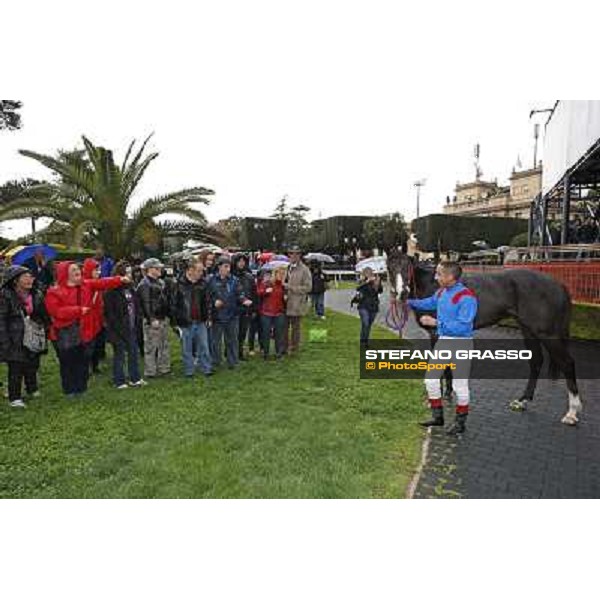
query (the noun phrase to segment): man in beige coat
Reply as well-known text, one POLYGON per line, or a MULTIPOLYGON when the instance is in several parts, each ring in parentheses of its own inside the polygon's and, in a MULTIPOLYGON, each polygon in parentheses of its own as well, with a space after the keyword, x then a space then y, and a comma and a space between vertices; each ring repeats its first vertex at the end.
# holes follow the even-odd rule
POLYGON ((290 262, 284 284, 284 288, 287 296, 286 309, 286 329, 285 342, 287 353, 290 354, 298 350, 300 345, 301 329, 301 318, 308 313, 308 295, 311 291, 312 287, 312 277, 309 268, 302 262, 301 258, 302 252, 298 246, 291 246, 288 252, 290 262))

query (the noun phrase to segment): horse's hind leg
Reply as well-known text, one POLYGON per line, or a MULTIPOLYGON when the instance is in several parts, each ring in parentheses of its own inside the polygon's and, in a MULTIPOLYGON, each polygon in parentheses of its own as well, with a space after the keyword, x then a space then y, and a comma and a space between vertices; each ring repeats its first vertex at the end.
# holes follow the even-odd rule
POLYGON ((576 425, 578 421, 578 414, 582 409, 582 404, 579 396, 579 392, 576 378, 575 363, 567 347, 567 340, 554 338, 556 339, 545 339, 544 344, 549 353, 551 362, 551 370, 554 365, 564 374, 568 391, 568 410, 561 420, 562 423, 569 425, 576 425))
POLYGON ((520 398, 513 400, 510 404, 511 410, 520 411, 526 410, 528 402, 532 401, 543 362, 543 354, 540 340, 534 336, 529 330, 522 328, 524 339, 524 344, 526 348, 532 352, 532 357, 529 363, 529 368, 530 372, 528 381, 525 389, 520 398))

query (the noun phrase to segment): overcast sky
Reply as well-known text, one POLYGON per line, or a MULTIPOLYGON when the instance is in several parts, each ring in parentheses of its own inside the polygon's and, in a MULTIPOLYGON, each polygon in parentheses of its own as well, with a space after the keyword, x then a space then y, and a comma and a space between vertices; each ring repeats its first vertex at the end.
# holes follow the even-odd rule
MULTIPOLYGON (((192 8, 180 1, 140 5, 106 0, 91 8, 75 2, 69 11, 65 1, 47 3, 23 1, 10 8, 20 26, 6 29, 0 44, 16 56, 3 74, 1 97, 23 100, 23 130, 0 134, 0 181, 26 176, 43 177, 49 174, 32 160, 17 155, 19 147, 49 153, 78 144, 81 134, 116 151, 121 158, 129 140, 155 132, 151 148, 161 152, 138 191, 139 198, 195 185, 213 188, 217 194, 207 212, 210 221, 233 215, 268 216, 281 196, 309 205, 312 218, 343 214, 376 214, 400 210, 408 219, 415 218, 415 180, 428 179, 422 191, 421 214, 441 211, 446 195, 452 195, 456 182, 473 179, 473 146, 479 141, 484 178, 506 181, 519 155, 525 168, 533 164, 531 109, 551 106, 554 100, 533 100, 554 90, 535 84, 524 49, 498 42, 489 31, 480 34, 456 20, 458 8, 482 6, 476 3, 440 3, 432 14, 432 3, 400 12, 389 2, 197 2, 192 8)), ((510 17, 509 2, 485 15, 501 29, 509 27, 518 38, 529 31, 510 17)), ((543 65, 534 71, 541 77, 543 65)))

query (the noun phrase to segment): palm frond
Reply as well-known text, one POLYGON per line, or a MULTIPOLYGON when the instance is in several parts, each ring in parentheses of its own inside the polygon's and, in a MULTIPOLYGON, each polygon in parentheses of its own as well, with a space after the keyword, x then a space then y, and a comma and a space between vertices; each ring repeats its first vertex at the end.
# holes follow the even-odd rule
POLYGON ((140 164, 134 163, 129 167, 123 177, 123 196, 129 200, 150 163, 157 158, 159 154, 155 152, 150 154, 142 160, 140 164))
MULTIPOLYGON (((145 220, 157 217, 167 213, 175 213, 181 208, 187 208, 190 204, 201 203, 207 205, 211 201, 203 196, 214 193, 210 190, 200 187, 194 187, 163 195, 152 198, 146 201, 134 211, 131 217, 133 221, 138 219, 145 220)), ((203 215, 200 211, 196 212, 203 215)))
POLYGON ((76 186, 80 187, 92 197, 94 193, 94 176, 84 161, 62 161, 49 156, 26 150, 19 150, 19 154, 33 159, 45 166, 59 175, 65 180, 76 186))
POLYGON ((121 173, 125 173, 126 170, 128 165, 128 161, 137 139, 133 139, 128 148, 121 166, 121 173))

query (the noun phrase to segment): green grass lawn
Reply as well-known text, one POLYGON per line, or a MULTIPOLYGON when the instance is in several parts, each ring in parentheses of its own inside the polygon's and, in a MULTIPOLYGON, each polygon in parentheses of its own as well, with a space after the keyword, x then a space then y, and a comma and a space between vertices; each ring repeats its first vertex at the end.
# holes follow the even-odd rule
MULTIPOLYGON (((223 370, 210 379, 183 380, 178 345, 173 345, 175 376, 154 382, 144 389, 112 390, 108 375, 97 376, 83 400, 67 401, 60 394, 56 359, 52 351, 44 360, 41 377, 42 398, 30 402, 24 411, 13 410, 3 401, 0 416, 2 443, 0 454, 0 497, 97 497, 138 498, 153 497, 234 498, 362 498, 403 496, 419 459, 422 434, 416 423, 426 412, 422 402, 422 382, 362 380, 358 379, 358 319, 330 312, 325 322, 307 321, 306 326, 328 328, 328 342, 305 344, 300 356, 269 364, 255 357, 234 372, 223 370)), ((390 333, 378 327, 373 333, 376 338, 388 337, 390 333)))

